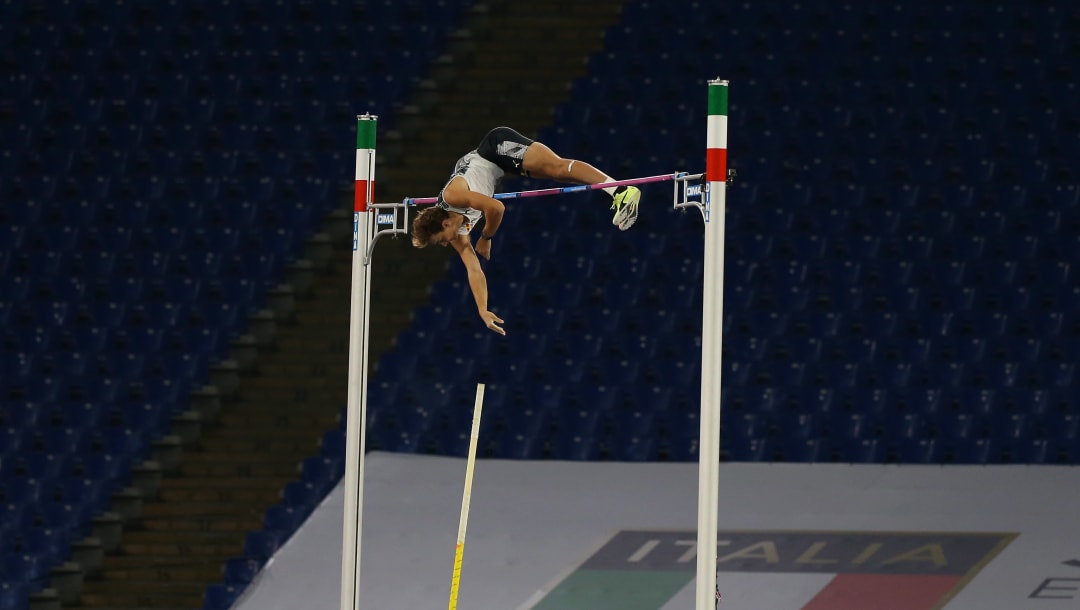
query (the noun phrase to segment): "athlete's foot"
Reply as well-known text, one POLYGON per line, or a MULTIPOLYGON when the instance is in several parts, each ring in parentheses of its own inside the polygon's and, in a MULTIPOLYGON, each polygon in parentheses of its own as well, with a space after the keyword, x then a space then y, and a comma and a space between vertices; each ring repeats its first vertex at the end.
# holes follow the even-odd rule
POLYGON ((633 225, 637 218, 638 210, 638 206, 640 199, 640 190, 633 186, 623 186, 618 188, 615 192, 611 209, 615 211, 612 224, 616 226, 623 231, 628 229, 633 225))

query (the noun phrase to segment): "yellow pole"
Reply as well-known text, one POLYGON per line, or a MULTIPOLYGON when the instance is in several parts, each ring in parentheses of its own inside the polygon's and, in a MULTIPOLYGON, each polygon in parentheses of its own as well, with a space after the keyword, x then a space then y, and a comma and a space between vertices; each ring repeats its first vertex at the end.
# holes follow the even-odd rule
POLYGON ((465 483, 460 516, 449 602, 448 610, 456 610, 458 598, 464 544, 466 533, 476 453, 485 384, 477 384, 476 396, 475 400, 467 461, 465 483))

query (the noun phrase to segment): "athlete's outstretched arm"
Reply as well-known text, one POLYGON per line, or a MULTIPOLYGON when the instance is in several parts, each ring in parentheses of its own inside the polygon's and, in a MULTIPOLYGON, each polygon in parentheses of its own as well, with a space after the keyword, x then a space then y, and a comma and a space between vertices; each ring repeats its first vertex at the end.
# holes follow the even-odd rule
POLYGON ((471 244, 468 235, 460 234, 450 243, 458 253, 467 271, 469 285, 478 309, 478 313, 488 328, 502 335, 506 334, 504 329, 498 325, 505 322, 496 315, 488 310, 488 292, 486 278, 471 244))

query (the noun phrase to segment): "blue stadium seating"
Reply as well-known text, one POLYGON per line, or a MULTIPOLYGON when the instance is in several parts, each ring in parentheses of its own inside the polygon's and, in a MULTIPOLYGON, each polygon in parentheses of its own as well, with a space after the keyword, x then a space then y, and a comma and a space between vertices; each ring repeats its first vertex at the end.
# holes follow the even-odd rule
MULTIPOLYGON (((375 103, 382 115, 400 101, 406 84, 417 82, 460 14, 465 2, 399 3, 381 2, 315 4, 280 3, 243 17, 235 4, 215 10, 211 28, 202 7, 167 4, 133 10, 122 2, 104 2, 67 11, 4 5, 4 61, 20 67, 0 93, 0 108, 18 120, 4 121, 0 258, 4 368, 2 383, 5 465, 9 454, 37 477, 78 469, 85 483, 119 480, 135 456, 146 455, 145 431, 168 432, 170 405, 206 376, 209 362, 223 355, 224 338, 241 329, 247 312, 258 305, 334 202, 330 184, 346 180, 346 152, 311 155, 310 149, 326 148, 336 136, 330 127, 375 89, 371 74, 338 75, 336 66, 359 45, 375 49, 409 40, 423 41, 401 56, 375 103), (305 41, 312 54, 249 53, 250 46, 272 48, 285 39, 305 41), (31 405, 64 400, 63 421, 47 425, 31 405), (367 37, 359 37, 342 23, 362 16, 370 24, 367 37), (21 25, 25 44, 7 47, 8 32, 21 25), (197 37, 199 49, 186 48, 184 67, 170 58, 197 37), (309 176, 295 180, 286 176, 301 164, 309 176), (162 23, 156 28, 136 27, 135 18, 162 23), (331 35, 304 35, 327 24, 331 35), (71 19, 90 10, 90 23, 71 19), (372 25, 382 19, 397 23, 389 28, 372 25), (248 256, 243 248, 263 250, 263 255, 248 256), (49 37, 50 45, 32 44, 39 37, 49 37), (20 427, 29 427, 33 434, 15 434, 20 427)), ((4 570, 4 605, 25 603, 25 583, 12 581, 4 570)), ((309 467, 321 490, 339 475, 335 461, 324 469, 309 467)), ((24 478, 4 491, 32 496, 38 488, 24 478)), ((86 512, 56 509, 48 518, 88 520, 86 512)), ((39 578, 32 557, 15 572, 39 578)), ((218 591, 221 604, 236 591, 218 591)))
MULTIPOLYGON (((726 6, 692 3, 685 10, 726 32, 712 40, 659 33, 685 27, 668 4, 630 2, 539 139, 624 177, 701 167, 706 76, 731 77, 731 162, 741 176, 730 188, 727 210, 722 428, 727 459, 1076 463, 1076 421, 1054 419, 1071 409, 1076 380, 1075 309, 1080 303, 1071 266, 1076 247, 1078 98, 1072 48, 1059 42, 1076 22, 1076 11, 1058 2, 1036 7, 1010 0, 994 11, 924 2, 903 5, 799 6, 770 0, 726 6), (893 31, 907 44, 900 53, 884 46, 893 31), (889 419, 902 405, 911 419, 889 419)), ((271 3, 255 15, 233 4, 218 8, 211 27, 202 4, 162 3, 136 9, 120 1, 93 4, 93 23, 79 23, 67 6, 2 4, 0 41, 23 25, 27 43, 48 36, 51 43, 4 46, 4 65, 16 66, 0 92, 0 176, 0 350, 5 365, 0 377, 0 457, 34 455, 25 466, 39 475, 65 468, 32 447, 60 442, 28 405, 102 403, 109 407, 78 413, 91 431, 71 447, 101 443, 137 454, 146 447, 125 442, 127 429, 167 431, 169 411, 148 399, 172 400, 198 382, 333 203, 334 186, 350 181, 348 151, 330 151, 335 125, 363 105, 392 118, 454 27, 467 2, 375 2, 271 3), (303 45, 307 53, 259 52, 285 42, 303 45), (336 65, 362 65, 373 72, 343 74, 336 65), (156 29, 136 25, 146 17, 163 23, 156 29), (188 59, 182 70, 170 58, 179 51, 188 59), (13 425, 38 431, 24 439, 13 425)), ((522 410, 489 431, 483 446, 493 455, 579 459, 696 460, 702 267, 701 226, 696 215, 655 209, 627 234, 609 231, 600 216, 567 208, 567 225, 590 237, 503 245, 516 254, 487 267, 494 305, 514 310, 512 334, 503 342, 451 324, 451 312, 470 298, 461 274, 433 286, 433 305, 417 311, 413 328, 380 362, 376 384, 421 380, 458 387, 486 377, 508 386, 491 395, 522 410), (474 346, 445 380, 432 364, 433 336, 474 346), (596 383, 637 399, 633 420, 612 415, 629 401, 596 390, 596 383), (629 261, 633 282, 611 261, 629 261), (528 265, 509 261, 532 252, 528 265)), ((462 454, 454 388, 426 418, 407 408, 418 399, 396 385, 372 393, 372 447, 462 454)), ((133 458, 91 452, 78 459, 92 478, 115 482, 133 458)), ((544 225, 540 206, 517 206, 507 218, 509 229, 544 225)), ((226 605, 239 591, 223 586, 207 593, 207 607, 226 605)), ((38 562, 12 559, 19 573, 40 574, 38 562)), ((0 591, 25 596, 24 584, 0 579, 0 591)), ((646 201, 666 199, 666 189, 646 189, 646 201)), ((340 457, 340 436, 323 448, 340 457)))

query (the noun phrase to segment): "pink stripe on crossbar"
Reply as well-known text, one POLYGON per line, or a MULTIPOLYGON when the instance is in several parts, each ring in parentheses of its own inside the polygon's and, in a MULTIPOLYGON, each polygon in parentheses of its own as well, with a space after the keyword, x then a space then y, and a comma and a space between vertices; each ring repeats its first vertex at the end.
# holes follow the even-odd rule
MULTIPOLYGON (((500 193, 494 195, 494 199, 511 199, 533 197, 579 192, 614 187, 675 180, 679 178, 693 178, 689 173, 674 173, 615 181, 588 185, 578 185, 566 187, 559 187, 527 191, 500 193)), ((428 197, 426 198, 408 198, 403 202, 409 205, 421 205, 438 203, 437 197, 428 197)))

